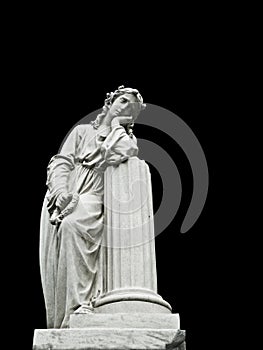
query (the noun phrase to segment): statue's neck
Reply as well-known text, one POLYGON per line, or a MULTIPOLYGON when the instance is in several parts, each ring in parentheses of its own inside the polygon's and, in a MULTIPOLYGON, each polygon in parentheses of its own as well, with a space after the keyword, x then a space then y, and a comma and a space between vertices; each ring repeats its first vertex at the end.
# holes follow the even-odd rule
POLYGON ((111 125, 112 118, 110 116, 108 112, 106 115, 102 120, 100 124, 101 125, 108 127, 112 126, 111 125))

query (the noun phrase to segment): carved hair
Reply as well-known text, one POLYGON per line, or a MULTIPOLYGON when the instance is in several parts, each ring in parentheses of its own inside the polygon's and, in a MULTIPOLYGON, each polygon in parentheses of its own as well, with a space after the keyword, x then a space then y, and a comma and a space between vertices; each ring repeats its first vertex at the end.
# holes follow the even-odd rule
MULTIPOLYGON (((104 105, 100 114, 98 114, 95 120, 91 122, 91 123, 96 130, 99 127, 101 123, 103 118, 105 117, 114 101, 120 96, 126 93, 133 94, 137 99, 140 104, 141 110, 143 110, 146 108, 146 104, 143 103, 143 99, 141 95, 137 89, 129 88, 125 88, 123 85, 118 87, 118 89, 113 92, 108 93, 106 94, 106 98, 104 101, 104 105)), ((127 134, 131 137, 133 137, 133 129, 134 123, 129 123, 126 127, 127 134)))

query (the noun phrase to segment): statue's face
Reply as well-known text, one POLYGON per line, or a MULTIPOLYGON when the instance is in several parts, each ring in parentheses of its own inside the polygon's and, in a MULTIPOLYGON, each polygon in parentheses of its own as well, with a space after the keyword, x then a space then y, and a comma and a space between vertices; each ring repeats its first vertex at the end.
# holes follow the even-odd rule
POLYGON ((140 112, 141 107, 140 104, 137 99, 133 94, 126 93, 116 98, 116 99, 111 106, 109 112, 112 117, 121 116, 131 116, 133 117, 133 121, 137 118, 140 112))

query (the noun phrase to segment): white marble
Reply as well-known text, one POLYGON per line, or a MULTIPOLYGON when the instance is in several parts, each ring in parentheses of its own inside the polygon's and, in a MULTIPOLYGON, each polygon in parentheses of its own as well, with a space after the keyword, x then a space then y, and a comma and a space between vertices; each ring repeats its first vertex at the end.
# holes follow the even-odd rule
POLYGON ((158 294, 155 249, 154 220, 151 181, 151 176, 148 165, 137 157, 138 152, 137 141, 133 134, 133 124, 141 110, 145 109, 141 95, 135 90, 121 86, 113 93, 108 94, 102 111, 90 125, 82 125, 75 128, 64 144, 61 153, 52 158, 48 174, 48 206, 43 205, 45 215, 41 220, 42 243, 41 270, 43 288, 47 310, 48 329, 39 329, 34 331, 33 350, 40 350, 121 350, 127 349, 142 350, 146 349, 185 350, 185 332, 180 330, 179 314, 172 314, 171 305, 158 294), (68 206, 69 190, 72 181, 75 191, 80 180, 86 182, 79 186, 77 194, 81 200, 69 211, 62 211, 68 206), (87 231, 90 235, 91 243, 86 236, 87 231), (91 139, 97 141, 90 146, 91 139), (96 192, 97 202, 93 200, 96 192), (81 170, 72 171, 76 167, 81 170), (54 215, 50 218, 52 210, 54 215), (75 164, 75 159, 80 160, 75 164))
POLYGON ((177 347, 183 343, 185 335, 182 331, 174 329, 143 329, 129 328, 123 329, 109 328, 105 329, 97 328, 78 328, 73 329, 59 329, 35 330, 33 350, 49 350, 53 349, 60 350, 94 350, 98 349, 105 350, 117 350, 138 349, 142 350, 146 349, 150 350, 159 349, 157 350, 174 349, 183 350, 184 348, 177 347))
POLYGON ((172 308, 157 292, 157 282, 154 231, 151 178, 149 168, 146 162, 136 157, 131 157, 126 162, 122 163, 117 167, 113 166, 108 167, 104 175, 105 187, 104 207, 105 211, 105 234, 103 243, 104 247, 103 262, 103 292, 94 304, 98 312, 106 313, 123 312, 131 312, 170 313, 172 308))
POLYGON ((104 314, 72 314, 70 318, 70 328, 83 328, 98 327, 105 328, 110 325, 110 327, 119 328, 141 328, 164 329, 180 329, 180 323, 179 314, 172 314, 154 313, 156 314, 137 312, 139 313, 126 313, 104 314))

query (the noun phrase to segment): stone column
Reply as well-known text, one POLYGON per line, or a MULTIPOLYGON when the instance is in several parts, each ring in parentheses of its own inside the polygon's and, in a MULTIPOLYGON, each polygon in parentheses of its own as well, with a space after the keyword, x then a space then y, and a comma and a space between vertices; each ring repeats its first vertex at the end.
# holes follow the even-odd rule
POLYGON ((133 157, 118 166, 109 166, 105 173, 105 182, 104 186, 105 192, 104 204, 105 218, 105 229, 103 247, 102 262, 104 270, 103 293, 95 302, 95 312, 103 313, 136 312, 171 313, 171 306, 157 294, 157 281, 155 251, 153 211, 152 198, 151 178, 148 165, 137 157, 133 157))

